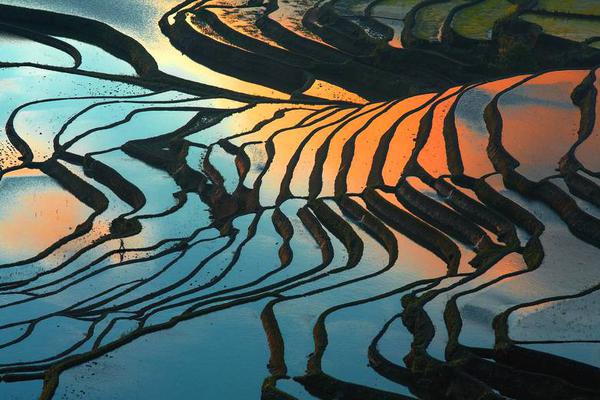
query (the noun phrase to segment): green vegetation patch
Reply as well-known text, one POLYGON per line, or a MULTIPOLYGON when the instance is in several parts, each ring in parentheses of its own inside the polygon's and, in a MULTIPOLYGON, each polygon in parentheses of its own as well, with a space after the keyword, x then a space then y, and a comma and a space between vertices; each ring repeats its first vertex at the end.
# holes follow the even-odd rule
POLYGON ((538 0, 537 9, 552 12, 557 12, 577 14, 588 15, 596 15, 600 16, 600 1, 596 0, 538 0))
POLYGON ((422 2, 422 0, 382 0, 376 2, 372 8, 370 14, 376 17, 383 17, 387 18, 404 19, 407 14, 418 4, 422 2))
POLYGON ((576 18, 571 18, 556 16, 527 13, 520 17, 524 20, 541 26, 545 33, 578 42, 582 42, 591 37, 597 36, 600 31, 600 21, 590 19, 576 18))
POLYGON ((487 0, 481 3, 475 4, 456 13, 452 22, 452 26, 455 31, 462 36, 467 38, 479 40, 487 40, 491 39, 492 31, 494 25, 496 21, 505 17, 517 11, 518 6, 506 0, 487 0))
POLYGON ((431 41, 439 41, 441 30, 445 21, 452 9, 469 1, 470 0, 451 0, 446 2, 433 4, 422 8, 416 13, 415 20, 415 25, 413 29, 413 34, 418 38, 431 41))

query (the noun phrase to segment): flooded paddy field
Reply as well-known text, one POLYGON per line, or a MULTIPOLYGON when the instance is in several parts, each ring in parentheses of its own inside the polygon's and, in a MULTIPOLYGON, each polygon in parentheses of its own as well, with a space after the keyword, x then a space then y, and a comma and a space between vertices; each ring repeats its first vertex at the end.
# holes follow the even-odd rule
POLYGON ((325 399, 468 399, 600 399, 600 69, 600 17, 595 2, 335 0, 190 0, 105 2, 0 0, 0 399, 325 399))

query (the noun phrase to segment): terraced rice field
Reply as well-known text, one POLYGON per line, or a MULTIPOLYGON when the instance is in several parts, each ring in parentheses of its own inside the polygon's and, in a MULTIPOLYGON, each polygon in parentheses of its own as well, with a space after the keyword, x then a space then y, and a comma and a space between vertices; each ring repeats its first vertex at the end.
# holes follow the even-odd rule
POLYGON ((389 41, 389 45, 396 48, 402 48, 402 34, 405 24, 404 20, 406 16, 414 7, 421 2, 418 0, 384 0, 371 3, 372 6, 369 11, 369 15, 379 22, 389 27, 394 31, 392 41, 389 41))
POLYGON ((468 0, 450 0, 448 1, 438 2, 423 6, 415 13, 415 26, 413 29, 413 34, 420 39, 430 41, 441 41, 442 30, 443 26, 451 11, 457 7, 468 2, 468 0))
POLYGON ((470 39, 483 40, 487 40, 491 39, 493 27, 497 20, 507 17, 517 11, 517 5, 514 4, 507 0, 486 0, 463 9, 456 13, 452 21, 452 28, 459 34, 470 39))
MULTIPOLYGON (((0 297, 0 399, 153 399, 176 398, 235 399, 596 399, 600 397, 600 268, 600 119, 600 70, 584 65, 489 76, 477 75, 437 47, 405 47, 399 30, 379 43, 361 35, 355 19, 414 19, 413 31, 421 40, 437 42, 452 10, 464 1, 450 1, 420 6, 415 2, 356 2, 252 3, 220 1, 165 4, 160 30, 188 61, 217 71, 213 82, 163 71, 153 52, 124 32, 86 18, 0 5, 0 104, 0 297), (435 61, 430 69, 417 69, 419 55, 435 61), (460 75, 439 77, 444 62, 460 75)), ((505 15, 507 3, 485 1, 454 14, 452 28, 487 47, 493 22, 505 15)), ((581 25, 587 39, 596 33, 589 25, 581 25)))
POLYGON ((524 14, 521 18, 526 21, 539 25, 545 33, 577 42, 583 42, 596 36, 600 31, 600 19, 596 20, 592 19, 572 18, 560 16, 529 14, 524 14))
POLYGON ((538 0, 536 9, 552 12, 586 15, 595 15, 600 16, 600 4, 594 0, 538 0))

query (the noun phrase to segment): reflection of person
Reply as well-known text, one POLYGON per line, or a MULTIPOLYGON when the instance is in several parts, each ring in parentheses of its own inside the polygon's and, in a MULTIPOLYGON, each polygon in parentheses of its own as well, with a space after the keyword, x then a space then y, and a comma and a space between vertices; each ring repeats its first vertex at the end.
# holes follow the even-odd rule
POLYGON ((120 262, 123 262, 125 253, 125 248, 123 239, 120 239, 119 256, 120 254, 120 262))

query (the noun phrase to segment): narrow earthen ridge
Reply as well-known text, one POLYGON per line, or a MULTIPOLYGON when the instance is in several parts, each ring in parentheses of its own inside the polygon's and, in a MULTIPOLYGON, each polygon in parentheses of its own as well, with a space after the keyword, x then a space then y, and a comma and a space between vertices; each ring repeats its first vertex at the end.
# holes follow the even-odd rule
POLYGON ((460 252, 455 243, 442 233, 405 211, 398 208, 384 199, 373 190, 368 190, 362 195, 370 211, 383 220, 392 227, 433 252, 446 262, 448 273, 451 275, 457 272, 460 259, 460 252))
POLYGON ((41 34, 38 32, 17 26, 4 23, 0 23, 0 32, 4 32, 16 35, 20 37, 27 38, 39 43, 49 46, 65 53, 73 59, 73 64, 72 68, 76 69, 80 67, 82 62, 82 57, 80 52, 75 47, 68 43, 52 36, 41 34))
POLYGON ((530 76, 524 80, 498 93, 487 106, 484 113, 485 120, 490 136, 488 148, 488 154, 497 171, 503 175, 506 186, 528 197, 532 197, 544 202, 556 212, 565 222, 574 235, 587 242, 596 246, 600 246, 600 220, 582 211, 573 199, 558 187, 549 181, 532 182, 515 170, 519 164, 502 146, 502 117, 498 108, 498 101, 503 94, 536 76, 530 76))
POLYGON ((86 42, 97 46, 118 58, 122 59, 131 65, 140 76, 152 76, 158 74, 158 65, 148 51, 136 41, 105 24, 91 19, 70 16, 51 12, 4 5, 0 5, 0 21, 9 24, 54 36, 62 36, 86 42))

